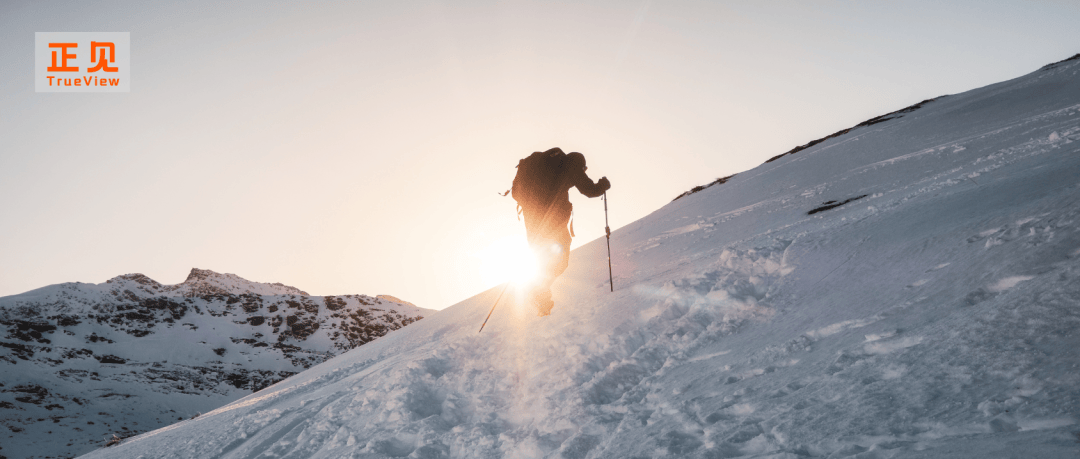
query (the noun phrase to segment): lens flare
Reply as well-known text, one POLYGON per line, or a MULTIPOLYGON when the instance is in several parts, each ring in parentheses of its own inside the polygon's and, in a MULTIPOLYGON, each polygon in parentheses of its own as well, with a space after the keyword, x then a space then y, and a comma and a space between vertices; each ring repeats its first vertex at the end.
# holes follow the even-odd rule
POLYGON ((497 284, 509 281, 522 286, 537 278, 538 268, 534 254, 523 237, 504 237, 494 242, 477 254, 481 262, 480 273, 484 282, 490 284, 497 284))

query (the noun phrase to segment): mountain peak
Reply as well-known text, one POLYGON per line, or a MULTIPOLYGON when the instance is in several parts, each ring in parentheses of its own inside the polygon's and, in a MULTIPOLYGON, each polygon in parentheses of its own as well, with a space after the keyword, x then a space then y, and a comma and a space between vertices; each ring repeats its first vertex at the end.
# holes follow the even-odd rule
MULTIPOLYGON (((175 294, 199 296, 203 295, 226 294, 290 295, 312 296, 310 294, 297 288, 279 283, 267 283, 251 281, 234 274, 228 273, 223 274, 207 269, 192 268, 184 282, 172 285, 164 285, 141 273, 124 274, 110 279, 105 283, 113 284, 122 289, 124 284, 131 282, 141 284, 136 288, 157 292, 177 292, 175 294)), ((403 304, 407 303, 398 301, 403 304)))
POLYGON ((390 295, 381 294, 376 296, 376 298, 385 300, 408 306, 417 306, 412 303, 390 295))
POLYGON ((290 294, 310 296, 308 293, 297 288, 279 283, 266 283, 250 281, 234 274, 228 273, 223 274, 206 269, 192 268, 186 280, 182 284, 178 284, 173 288, 189 290, 193 293, 198 294, 232 293, 232 294, 253 293, 264 295, 290 294))
POLYGON ((201 269, 197 268, 192 268, 184 283, 195 283, 214 276, 220 276, 220 274, 210 270, 201 269))
POLYGON ((106 283, 111 283, 125 281, 131 281, 154 288, 159 288, 163 286, 156 281, 141 273, 133 273, 129 274, 120 275, 106 281, 106 283))

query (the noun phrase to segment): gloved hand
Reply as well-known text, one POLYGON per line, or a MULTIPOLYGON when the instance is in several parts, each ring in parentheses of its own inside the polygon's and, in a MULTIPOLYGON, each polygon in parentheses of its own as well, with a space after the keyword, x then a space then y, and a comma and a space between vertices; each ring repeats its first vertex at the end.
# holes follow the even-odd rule
POLYGON ((606 191, 607 190, 611 188, 611 186, 610 182, 607 178, 606 175, 605 177, 601 177, 598 181, 598 185, 606 191))

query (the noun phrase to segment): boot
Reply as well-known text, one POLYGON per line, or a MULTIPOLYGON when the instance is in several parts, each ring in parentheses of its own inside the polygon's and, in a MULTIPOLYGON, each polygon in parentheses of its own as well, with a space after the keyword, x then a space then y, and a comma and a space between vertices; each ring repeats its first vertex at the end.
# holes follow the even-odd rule
POLYGON ((550 314, 551 310, 554 306, 554 302, 551 298, 551 294, 550 290, 542 290, 534 293, 533 298, 533 305, 537 308, 538 316, 542 317, 550 314))

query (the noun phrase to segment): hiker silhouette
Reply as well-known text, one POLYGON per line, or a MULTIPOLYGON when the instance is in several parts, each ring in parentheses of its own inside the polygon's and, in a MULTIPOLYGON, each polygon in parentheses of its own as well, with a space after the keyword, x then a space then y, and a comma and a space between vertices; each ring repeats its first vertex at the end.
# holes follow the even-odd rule
POLYGON ((520 161, 512 189, 513 197, 517 201, 524 218, 528 241, 540 264, 538 280, 529 293, 529 299, 537 309, 540 316, 549 315, 553 305, 550 288, 555 279, 565 271, 568 266, 570 245, 573 234, 572 218, 573 206, 569 199, 569 190, 576 187, 581 194, 593 198, 603 195, 611 186, 606 176, 594 183, 586 174, 587 165, 583 154, 576 152, 566 154, 559 148, 553 148, 543 152, 536 152, 520 161))

